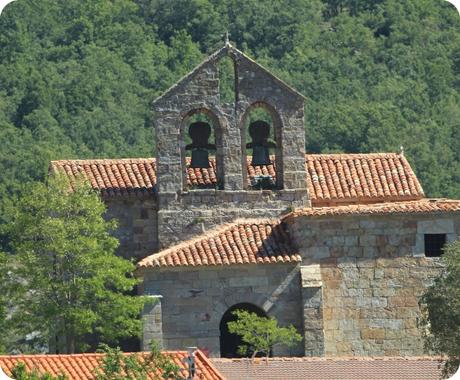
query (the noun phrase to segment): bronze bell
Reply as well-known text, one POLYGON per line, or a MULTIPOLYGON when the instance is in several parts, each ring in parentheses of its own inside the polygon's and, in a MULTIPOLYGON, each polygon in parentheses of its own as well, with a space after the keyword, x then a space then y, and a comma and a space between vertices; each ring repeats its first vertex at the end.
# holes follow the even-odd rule
POLYGON ((196 149, 192 150, 191 158, 191 162, 189 166, 191 168, 208 168, 210 167, 209 162, 209 154, 207 150, 198 148, 199 149, 196 149))
POLYGON ((253 146, 252 166, 263 166, 271 164, 271 162, 269 156, 269 148, 265 146, 253 146))
POLYGON ((208 123, 204 122, 195 122, 190 124, 188 133, 193 143, 187 145, 185 148, 187 150, 191 150, 191 162, 189 167, 194 168, 210 168, 209 159, 209 150, 215 150, 216 148, 214 144, 209 144, 208 141, 211 134, 211 127, 208 123))
POLYGON ((259 120, 252 122, 249 126, 249 133, 251 137, 252 141, 245 146, 248 148, 252 148, 253 152, 252 161, 252 166, 265 166, 271 164, 269 153, 269 148, 277 146, 274 142, 268 140, 270 133, 270 126, 266 121, 259 120))

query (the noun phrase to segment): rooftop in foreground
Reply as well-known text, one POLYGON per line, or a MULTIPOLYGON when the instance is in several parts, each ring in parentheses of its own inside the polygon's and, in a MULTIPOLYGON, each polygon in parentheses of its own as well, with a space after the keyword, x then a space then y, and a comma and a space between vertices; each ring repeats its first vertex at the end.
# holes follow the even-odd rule
POLYGON ((317 380, 437 380, 441 378, 442 371, 440 358, 426 357, 369 357, 361 358, 357 357, 343 358, 313 358, 301 357, 299 358, 269 358, 267 363, 264 359, 258 358, 254 363, 247 359, 211 359, 214 365, 230 380, 279 380, 283 379, 298 380, 312 379, 317 380))
MULTIPOLYGON (((0 366, 7 375, 11 377, 11 371, 17 363, 23 362, 29 372, 35 370, 42 374, 48 373, 54 376, 64 375, 70 380, 93 380, 96 378, 95 373, 101 364, 104 354, 87 353, 85 354, 61 355, 0 355, 0 366)), ((196 369, 197 371, 196 378, 206 380, 224 380, 226 379, 214 366, 200 350, 195 351, 196 369)), ((169 356, 174 364, 178 365, 184 372, 186 376, 188 373, 185 360, 188 356, 188 351, 165 351, 163 353, 169 356)), ((151 379, 155 378, 152 373, 151 379)), ((148 355, 148 353, 143 354, 148 355)))

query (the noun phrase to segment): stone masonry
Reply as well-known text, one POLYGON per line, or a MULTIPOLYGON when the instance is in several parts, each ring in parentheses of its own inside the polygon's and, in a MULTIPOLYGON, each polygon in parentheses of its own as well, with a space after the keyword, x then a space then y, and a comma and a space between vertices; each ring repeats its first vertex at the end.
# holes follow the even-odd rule
MULTIPOLYGON (((268 316, 274 316, 282 326, 292 324, 302 332, 302 308, 300 302, 300 275, 299 266, 295 264, 257 266, 253 265, 237 266, 222 268, 181 269, 148 271, 144 273, 144 294, 152 296, 161 296, 156 304, 147 308, 145 316, 146 320, 146 328, 144 334, 144 349, 148 349, 150 338, 161 339, 164 347, 171 350, 180 349, 190 346, 197 346, 208 350, 212 356, 220 356, 219 327, 222 316, 229 307, 239 303, 252 303, 266 312, 268 316)), ((301 345, 290 349, 279 347, 273 354, 281 356, 296 356, 304 354, 301 345)))
POLYGON ((106 215, 108 219, 117 219, 118 225, 114 235, 119 239, 120 245, 118 249, 119 254, 127 258, 139 259, 144 257, 149 253, 158 251, 157 224, 157 203, 155 199, 151 197, 138 198, 134 197, 129 198, 125 197, 120 199, 106 199, 107 211, 106 215))
MULTIPOLYGON (((314 283, 310 286, 322 287, 322 297, 321 314, 316 314, 324 332, 324 355, 329 356, 361 356, 366 355, 407 356, 422 355, 424 351, 418 323, 420 316, 419 300, 425 289, 439 273, 442 267, 438 257, 428 258, 421 252, 416 250, 417 231, 432 226, 432 231, 439 232, 439 225, 451 226, 455 229, 442 231, 460 235, 460 219, 440 216, 418 217, 404 215, 387 217, 352 217, 318 218, 298 217, 290 224, 291 232, 301 250, 304 268, 316 267, 320 269, 320 277, 313 271, 303 276, 303 281, 310 278, 314 283)), ((308 315, 315 317, 310 311, 308 315)), ((317 338, 318 334, 312 336, 317 338)))
POLYGON ((238 217, 267 217, 279 214, 289 208, 309 206, 306 183, 305 168, 304 100, 302 96, 229 44, 226 44, 154 102, 156 136, 157 142, 157 169, 159 206, 158 219, 158 236, 161 249, 196 234, 205 229, 238 217), (274 121, 273 126, 278 143, 276 154, 277 181, 278 191, 272 192, 248 191, 247 186, 245 144, 242 140, 244 120, 253 106, 262 106, 271 114, 274 121), (184 138, 187 117, 197 112, 203 112, 211 118, 216 126, 216 136, 217 190, 191 190, 186 188, 184 138), (235 64, 236 84, 235 104, 221 104, 219 92, 218 63, 221 57, 229 56, 235 64))

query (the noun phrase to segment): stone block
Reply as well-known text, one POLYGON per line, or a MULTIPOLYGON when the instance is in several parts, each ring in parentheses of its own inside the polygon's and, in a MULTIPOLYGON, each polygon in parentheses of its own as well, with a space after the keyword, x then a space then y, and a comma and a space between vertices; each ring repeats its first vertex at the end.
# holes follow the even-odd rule
POLYGON ((311 287, 315 288, 323 286, 322 285, 321 269, 319 265, 317 264, 313 264, 315 265, 301 266, 300 268, 302 287, 305 288, 311 287))
POLYGON ((404 322, 403 320, 393 319, 373 319, 368 322, 368 327, 371 328, 383 328, 393 330, 400 330, 404 328, 404 322))
POLYGON ((376 245, 376 236, 374 235, 363 235, 359 236, 359 245, 363 247, 375 247, 376 245))
POLYGON ((415 307, 419 305, 415 296, 409 297, 399 297, 395 296, 393 297, 388 297, 388 302, 389 306, 395 307, 402 306, 411 307, 415 307))
POLYGON ((381 328, 366 328, 361 331, 361 338, 364 339, 384 339, 385 337, 385 329, 381 328))
POLYGON ((312 247, 307 249, 307 255, 308 257, 312 257, 318 259, 326 258, 330 257, 330 252, 328 247, 322 246, 315 246, 317 247, 312 247))
POLYGON ((442 234, 455 233, 454 224, 452 219, 434 219, 432 220, 427 220, 421 221, 423 220, 417 222, 417 234, 442 234))
POLYGON ((358 246, 358 236, 345 236, 344 241, 344 245, 348 247, 354 246, 358 246))

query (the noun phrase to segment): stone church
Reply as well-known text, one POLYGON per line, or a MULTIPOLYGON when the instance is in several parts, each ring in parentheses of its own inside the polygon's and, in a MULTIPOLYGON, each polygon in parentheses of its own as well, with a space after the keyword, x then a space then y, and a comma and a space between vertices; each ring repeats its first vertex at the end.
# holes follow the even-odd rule
POLYGON ((439 257, 445 243, 456 239, 460 231, 460 201, 425 198, 422 187, 403 153, 341 154, 305 154, 304 109, 308 104, 303 96, 227 42, 223 46, 153 102, 156 150, 156 158, 52 161, 50 172, 65 172, 71 179, 81 172, 107 203, 107 215, 119 220, 120 255, 138 260, 137 273, 143 280, 140 292, 159 301, 144 310, 144 348, 153 337, 167 349, 176 350, 192 345, 208 350, 212 356, 235 356, 238 340, 226 330, 234 309, 243 309, 278 319, 280 325, 293 324, 304 339, 295 348, 275 347, 273 355, 298 356, 414 356, 423 354, 423 343, 418 325, 420 296, 442 268, 439 257), (222 100, 220 62, 230 61, 234 74, 232 102, 222 100))

